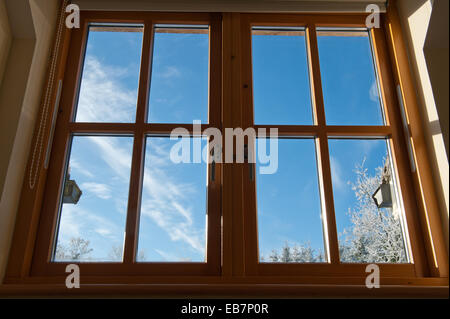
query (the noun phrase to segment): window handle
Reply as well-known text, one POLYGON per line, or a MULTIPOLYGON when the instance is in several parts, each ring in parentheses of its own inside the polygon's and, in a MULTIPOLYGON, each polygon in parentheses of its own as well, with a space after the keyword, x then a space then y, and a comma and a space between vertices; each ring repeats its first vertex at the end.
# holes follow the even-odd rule
POLYGON ((211 153, 210 152, 212 158, 211 167, 211 181, 214 182, 215 180, 215 161, 214 152, 214 148, 212 148, 211 153))
POLYGON ((215 180, 215 161, 213 158, 211 165, 211 181, 214 182, 215 180))

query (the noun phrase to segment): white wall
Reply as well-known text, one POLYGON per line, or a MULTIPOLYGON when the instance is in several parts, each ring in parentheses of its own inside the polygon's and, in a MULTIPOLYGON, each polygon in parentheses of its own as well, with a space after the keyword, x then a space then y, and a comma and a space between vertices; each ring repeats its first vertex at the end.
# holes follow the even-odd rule
MULTIPOLYGON (((449 247, 449 231, 448 227, 449 223, 449 164, 438 112, 428 71, 424 50, 428 27, 432 12, 432 4, 431 0, 399 0, 397 3, 400 17, 408 45, 411 69, 416 81, 415 85, 420 109, 422 117, 425 136, 431 160, 432 167, 431 167, 435 183, 440 209, 441 216, 447 248, 449 247)), ((442 123, 448 127, 448 119, 442 123)), ((448 91, 448 79, 445 86, 448 91)), ((443 106, 448 109, 448 104, 443 106)), ((448 1, 446 0, 434 0, 437 1, 448 1)), ((446 14, 448 19, 448 10, 446 14)))
POLYGON ((0 88, 0 143, 1 147, 0 158, 0 281, 2 281, 8 257, 20 195, 32 137, 46 77, 46 72, 52 46, 59 2, 58 0, 7 0, 6 7, 13 37, 9 54, 7 60, 2 84, 0 88))

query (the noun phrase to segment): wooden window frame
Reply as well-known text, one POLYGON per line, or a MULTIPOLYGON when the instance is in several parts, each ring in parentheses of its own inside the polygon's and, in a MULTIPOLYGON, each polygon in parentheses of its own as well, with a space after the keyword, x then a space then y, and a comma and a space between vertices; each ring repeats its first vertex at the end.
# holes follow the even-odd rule
MULTIPOLYGON (((135 260, 138 242, 140 203, 144 165, 145 141, 148 136, 164 136, 169 137, 173 129, 180 127, 186 127, 190 134, 195 134, 190 123, 176 124, 147 123, 147 114, 150 91, 149 87, 151 72, 154 24, 183 24, 210 25, 210 72, 208 124, 202 125, 202 131, 208 127, 220 127, 220 23, 214 14, 194 14, 184 15, 162 14, 129 14, 129 18, 121 12, 97 13, 88 11, 81 14, 80 28, 74 31, 67 62, 68 67, 73 69, 66 73, 60 104, 60 113, 56 125, 51 162, 55 164, 49 170, 41 216, 42 221, 39 226, 31 273, 38 276, 59 275, 64 274, 65 268, 69 262, 53 262, 52 260, 57 224, 60 201, 66 161, 73 136, 85 134, 100 134, 130 136, 134 139, 125 233, 123 262, 94 262, 82 263, 83 272, 90 276, 113 275, 117 276, 130 274, 139 275, 176 275, 182 273, 186 275, 211 275, 220 273, 220 188, 220 173, 214 181, 209 180, 207 193, 208 213, 206 262, 139 262, 135 260), (89 26, 96 23, 126 23, 144 25, 136 117, 135 123, 87 123, 74 121, 82 69, 83 69, 89 26)), ((207 171, 212 169, 210 164, 207 171)), ((220 169, 217 164, 216 169, 220 169)))
MULTIPOLYGON (((416 248, 420 245, 419 230, 415 228, 417 211, 413 206, 414 201, 407 189, 411 182, 408 170, 408 159, 399 155, 407 153, 401 129, 401 121, 396 111, 397 99, 389 92, 388 71, 380 62, 386 59, 386 52, 381 49, 385 42, 381 33, 371 28, 369 39, 373 48, 375 67, 378 71, 385 125, 358 126, 354 125, 342 126, 326 124, 317 36, 317 29, 321 27, 344 28, 365 28, 365 17, 360 16, 348 17, 343 23, 341 19, 327 16, 318 16, 308 20, 294 15, 290 16, 243 14, 241 18, 241 44, 243 49, 242 60, 243 103, 244 107, 243 120, 245 127, 253 127, 257 133, 259 128, 274 127, 278 128, 278 138, 299 137, 314 138, 316 142, 320 191, 323 203, 323 219, 326 225, 324 232, 328 262, 320 263, 290 264, 266 263, 258 261, 256 190, 256 181, 244 178, 244 193, 248 195, 244 204, 245 218, 246 267, 251 274, 271 275, 284 274, 290 275, 301 274, 311 274, 323 276, 355 276, 364 277, 366 267, 369 263, 340 263, 334 203, 334 199, 328 142, 329 138, 384 138, 388 141, 397 175, 405 208, 407 227, 404 236, 408 236, 412 247, 405 247, 415 263, 393 264, 378 264, 380 272, 392 276, 410 276, 423 275, 426 271, 423 263, 425 259, 421 251, 416 248), (298 27, 305 28, 306 46, 309 65, 314 125, 255 125, 253 113, 251 37, 251 31, 253 26, 267 26, 298 27)), ((250 169, 254 170, 255 166, 248 166, 246 174, 250 174, 250 169)))
MULTIPOLYGON (((55 226, 57 195, 53 190, 60 186, 70 132, 91 133, 95 132, 135 134, 123 264, 105 263, 97 264, 83 263, 81 267, 85 293, 113 293, 124 288, 129 292, 141 293, 243 294, 260 293, 281 295, 288 293, 300 295, 315 291, 323 296, 370 292, 365 286, 365 264, 340 264, 337 247, 337 237, 328 148, 328 136, 389 137, 404 203, 413 264, 380 264, 381 282, 385 288, 377 291, 379 295, 394 293, 409 295, 412 288, 424 287, 436 289, 415 290, 419 294, 448 295, 448 276, 448 264, 431 177, 428 157, 421 144, 423 137, 404 45, 395 6, 391 6, 383 21, 382 27, 371 31, 386 116, 387 126, 326 126, 321 83, 316 33, 316 27, 365 27, 366 14, 251 14, 229 13, 217 14, 197 13, 105 12, 81 12, 81 30, 64 29, 60 53, 55 58, 58 62, 56 77, 65 80, 58 117, 50 162, 56 164, 47 172, 39 162, 38 182, 32 190, 24 182, 5 281, 7 288, 3 291, 46 293, 53 287, 53 291, 64 293, 65 263, 50 263, 49 241, 55 226), (296 26, 306 27, 315 124, 311 126, 279 126, 279 136, 307 136, 316 138, 320 170, 323 175, 323 194, 325 198, 330 249, 330 263, 284 265, 258 264, 255 188, 248 178, 250 166, 242 163, 216 165, 216 183, 209 184, 211 196, 208 202, 214 214, 208 218, 208 233, 220 234, 208 239, 208 264, 181 263, 172 267, 166 263, 137 264, 133 260, 137 237, 139 200, 145 137, 147 133, 168 135, 173 127, 185 127, 192 134, 192 125, 150 124, 146 123, 150 62, 151 35, 154 23, 181 23, 186 24, 209 24, 219 36, 215 39, 210 38, 210 51, 218 53, 215 58, 210 54, 210 103, 215 111, 209 114, 209 124, 202 124, 202 130, 208 127, 259 127, 253 124, 251 64, 251 25, 296 26), (121 22, 145 24, 141 70, 148 70, 140 75, 136 124, 88 123, 69 123, 75 99, 75 90, 81 69, 87 22, 121 22), (401 84, 415 146, 417 172, 410 172, 395 87, 397 83, 401 84), (350 291, 341 288, 351 285, 350 291)), ((51 135, 48 129, 44 134, 44 142, 51 135)), ((36 127, 33 143, 37 140, 38 131, 36 127)), ((27 173, 33 164, 30 156, 27 173)), ((56 100, 56 89, 50 97, 56 100)))

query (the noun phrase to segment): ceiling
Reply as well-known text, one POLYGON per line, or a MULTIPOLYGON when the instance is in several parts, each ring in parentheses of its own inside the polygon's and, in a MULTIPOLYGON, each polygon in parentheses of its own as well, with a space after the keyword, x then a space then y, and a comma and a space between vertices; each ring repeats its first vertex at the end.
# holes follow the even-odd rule
POLYGON ((385 12, 386 0, 311 0, 307 1, 303 0, 130 0, 126 1, 114 0, 75 0, 71 2, 79 5, 81 10, 121 10, 138 11, 142 10, 155 11, 214 12, 364 12, 368 4, 375 4, 379 6, 381 12, 385 12))

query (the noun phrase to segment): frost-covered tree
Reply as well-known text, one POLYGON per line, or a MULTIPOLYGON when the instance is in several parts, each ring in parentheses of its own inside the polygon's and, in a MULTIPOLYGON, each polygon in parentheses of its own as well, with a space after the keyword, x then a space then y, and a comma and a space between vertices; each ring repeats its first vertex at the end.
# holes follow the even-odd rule
POLYGON ((324 257, 321 251, 317 251, 311 247, 309 242, 305 243, 307 244, 294 245, 292 249, 292 253, 291 254, 293 263, 294 262, 302 263, 313 262, 322 262, 324 261, 324 257))
MULTIPOLYGON (((117 245, 113 245, 111 248, 111 249, 108 254, 108 259, 112 261, 118 261, 118 262, 122 261, 123 257, 123 248, 117 245)), ((137 261, 145 261, 146 259, 145 251, 144 250, 140 250, 138 253, 137 258, 136 256, 137 261)))
MULTIPOLYGON (((351 224, 340 236, 340 259, 344 262, 377 263, 396 263, 407 262, 404 245, 402 229, 398 212, 388 208, 378 208, 374 201, 372 196, 382 182, 389 183, 391 179, 390 165, 387 159, 385 165, 376 169, 375 176, 370 176, 364 162, 355 168, 356 182, 351 184, 357 200, 356 206, 348 211, 351 224)), ((311 248, 309 243, 301 245, 296 244, 291 248, 286 241, 281 251, 274 249, 267 259, 271 262, 279 262, 283 263, 292 262, 304 263, 309 262, 323 262, 325 258, 321 251, 317 252, 311 248)))
POLYGON ((146 261, 147 259, 147 258, 146 254, 144 250, 139 250, 138 254, 136 258, 139 261, 146 261))
MULTIPOLYGON (((282 248, 280 253, 278 250, 274 249, 267 259, 271 262, 275 262, 286 263, 292 262, 297 263, 320 262, 324 261, 323 255, 321 251, 317 251, 311 247, 309 241, 305 244, 294 244, 291 248, 287 241, 282 248)), ((266 259, 262 256, 261 260, 263 261, 266 259)))
POLYGON ((67 261, 80 261, 87 258, 88 256, 93 250, 92 248, 89 248, 90 241, 84 239, 80 237, 74 237, 70 239, 69 244, 65 245, 58 242, 56 250, 55 255, 56 260, 67 261))
POLYGON ((121 261, 123 258, 123 250, 120 246, 116 245, 113 245, 110 250, 108 254, 108 258, 113 261, 121 261))
POLYGON ((377 168, 375 176, 370 176, 367 168, 364 167, 365 161, 355 167, 356 182, 352 184, 352 188, 355 192, 357 200, 357 205, 353 209, 349 209, 348 214, 352 225, 341 234, 341 243, 340 252, 342 261, 347 262, 394 263, 407 262, 405 253, 402 229, 398 213, 390 208, 378 208, 373 199, 372 196, 382 182, 386 183, 390 182, 391 177, 390 166, 387 159, 384 166, 377 168))

